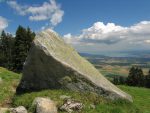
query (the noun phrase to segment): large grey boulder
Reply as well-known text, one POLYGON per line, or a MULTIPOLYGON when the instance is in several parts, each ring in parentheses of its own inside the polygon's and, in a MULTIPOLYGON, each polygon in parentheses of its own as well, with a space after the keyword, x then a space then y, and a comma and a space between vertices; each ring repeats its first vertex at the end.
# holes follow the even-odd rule
POLYGON ((38 97, 36 98, 35 98, 33 102, 33 106, 35 107, 36 113, 57 113, 57 108, 55 104, 55 102, 54 102, 50 99, 48 98, 38 97))
POLYGON ((41 32, 37 34, 33 42, 33 44, 28 56, 24 65, 23 74, 21 81, 17 89, 17 92, 38 90, 47 89, 67 89, 75 91, 86 92, 93 92, 111 99, 116 99, 120 98, 125 99, 132 101, 132 100, 131 96, 121 90, 111 83, 101 74, 99 72, 94 66, 76 52, 74 48, 64 42, 62 38, 55 32, 49 29, 46 30, 41 32))

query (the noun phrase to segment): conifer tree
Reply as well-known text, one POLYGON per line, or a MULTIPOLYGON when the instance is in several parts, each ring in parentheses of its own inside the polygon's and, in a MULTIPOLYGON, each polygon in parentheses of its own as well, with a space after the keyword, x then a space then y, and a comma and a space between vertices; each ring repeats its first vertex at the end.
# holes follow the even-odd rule
POLYGON ((119 83, 118 77, 116 76, 114 76, 113 79, 113 83, 116 85, 120 84, 119 83))
POLYGON ((142 69, 138 67, 132 67, 129 72, 129 74, 127 78, 127 84, 133 86, 144 86, 144 75, 142 69))
POLYGON ((32 30, 28 27, 26 31, 27 31, 27 35, 26 44, 26 51, 28 52, 31 46, 31 44, 35 36, 35 33, 31 31, 32 30))
POLYGON ((8 45, 6 46, 8 46, 7 53, 7 68, 11 70, 12 70, 13 66, 12 68, 13 64, 12 66, 13 60, 13 54, 14 42, 15 38, 10 34, 7 34, 8 41, 8 45))
POLYGON ((14 71, 21 72, 23 67, 23 65, 27 56, 29 50, 31 45, 32 40, 33 40, 35 35, 34 32, 31 31, 30 28, 28 28, 26 29, 21 26, 19 26, 16 32, 15 42, 14 45, 14 49, 13 54, 14 52, 13 59, 13 67, 14 71))
POLYGON ((139 67, 137 67, 136 70, 135 79, 136 77, 136 86, 141 86, 139 87, 144 86, 144 75, 142 69, 139 67))
POLYGON ((1 36, 0 50, 0 62, 1 66, 5 66, 6 58, 5 56, 6 52, 6 47, 5 49, 6 44, 5 43, 6 35, 5 31, 2 31, 1 36))
POLYGON ((9 69, 11 68, 12 57, 12 53, 13 45, 14 38, 11 37, 13 36, 7 33, 6 35, 5 31, 2 31, 1 37, 0 50, 0 60, 1 66, 2 66, 9 69))
POLYGON ((24 29, 22 26, 19 26, 16 32, 16 34, 14 46, 14 50, 13 63, 14 63, 13 66, 14 70, 17 71, 21 71, 22 69, 23 64, 27 55, 26 52, 26 47, 25 49, 26 43, 25 44, 26 40, 26 36, 27 38, 26 33, 25 27, 24 29))
POLYGON ((134 66, 132 67, 131 68, 129 72, 129 74, 127 78, 127 84, 133 86, 136 84, 134 80, 135 78, 135 67, 134 66))

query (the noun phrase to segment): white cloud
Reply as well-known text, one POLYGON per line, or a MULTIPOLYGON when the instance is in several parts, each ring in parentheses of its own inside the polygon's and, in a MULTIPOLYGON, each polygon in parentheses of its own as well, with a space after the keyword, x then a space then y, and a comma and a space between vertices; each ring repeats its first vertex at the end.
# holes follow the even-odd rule
POLYGON ((69 33, 63 36, 66 38, 72 38, 72 37, 71 33, 69 33))
POLYGON ((8 27, 8 20, 1 16, 0 17, 0 32, 3 30, 8 27))
POLYGON ((150 21, 143 21, 129 27, 125 27, 111 23, 104 24, 103 22, 98 22, 94 23, 91 27, 81 30, 81 34, 77 35, 71 35, 71 33, 64 35, 64 40, 68 43, 72 44, 78 51, 84 52, 95 51, 93 52, 104 51, 116 51, 125 50, 144 49, 150 49, 150 45, 149 47, 150 41, 150 21))
POLYGON ((80 42, 80 41, 79 37, 71 35, 71 33, 69 33, 63 36, 66 42, 66 43, 79 44, 80 42))
POLYGON ((9 5, 19 13, 19 15, 26 15, 26 13, 27 13, 25 9, 27 9, 27 6, 23 6, 19 5, 16 1, 8 1, 7 4, 9 5))
POLYGON ((60 10, 57 10, 52 16, 51 20, 50 20, 52 24, 53 22, 53 25, 56 25, 62 21, 62 17, 64 14, 64 12, 60 10))
POLYGON ((113 23, 107 23, 106 25, 102 22, 97 22, 95 23, 90 27, 82 30, 82 32, 79 36, 72 36, 72 38, 69 34, 69 38, 64 36, 65 38, 63 39, 67 40, 69 39, 71 43, 74 43, 75 37, 77 38, 75 39, 79 41, 79 43, 92 43, 99 44, 97 43, 112 44, 117 43, 125 40, 131 43, 133 42, 135 43, 144 42, 142 41, 150 39, 150 21, 143 21, 139 23, 129 27, 125 27, 117 25, 116 25, 113 23), (74 41, 71 41, 72 40, 74 41))
POLYGON ((40 6, 35 5, 33 6, 21 5, 19 4, 15 1, 9 1, 7 2, 8 4, 9 5, 19 13, 17 14, 24 15, 29 15, 29 20, 34 21, 38 21, 49 20, 52 26, 56 26, 58 24, 62 21, 62 18, 64 14, 64 12, 65 11, 61 10, 61 6, 58 4, 57 4, 55 0, 49 0, 49 2, 45 2, 40 6))
POLYGON ((145 40, 144 42, 148 44, 150 44, 150 40, 145 40))

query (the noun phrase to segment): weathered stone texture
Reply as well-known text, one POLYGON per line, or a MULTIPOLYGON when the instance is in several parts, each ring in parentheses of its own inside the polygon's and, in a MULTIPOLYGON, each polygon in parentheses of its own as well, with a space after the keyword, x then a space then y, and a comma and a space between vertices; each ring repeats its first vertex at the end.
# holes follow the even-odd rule
POLYGON ((126 99, 132 101, 132 100, 131 96, 127 94, 108 81, 104 76, 100 74, 98 70, 90 63, 76 52, 74 48, 64 42, 62 38, 56 33, 53 31, 49 29, 48 29, 36 35, 36 37, 33 42, 33 44, 25 63, 23 71, 23 76, 18 88, 17 87, 17 92, 26 91, 38 90, 47 89, 59 89, 63 88, 76 91, 87 92, 94 92, 100 95, 102 95, 108 98, 114 99, 123 98, 121 99, 126 99))

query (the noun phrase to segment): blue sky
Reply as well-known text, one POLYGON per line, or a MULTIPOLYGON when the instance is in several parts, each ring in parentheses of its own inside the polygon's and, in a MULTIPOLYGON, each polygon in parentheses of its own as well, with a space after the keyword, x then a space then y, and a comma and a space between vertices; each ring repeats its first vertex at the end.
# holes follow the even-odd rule
POLYGON ((32 29, 37 32, 43 29, 50 28, 54 29, 57 32, 63 37, 64 36, 64 40, 68 43, 72 44, 78 51, 83 52, 94 53, 98 53, 102 51, 116 51, 139 50, 146 50, 150 49, 150 29, 150 12, 150 0, 0 0, 0 8, 3 10, 0 10, 0 25, 3 27, 0 27, 0 31, 4 29, 8 32, 14 33, 18 25, 21 25, 25 27, 29 26, 32 29))

